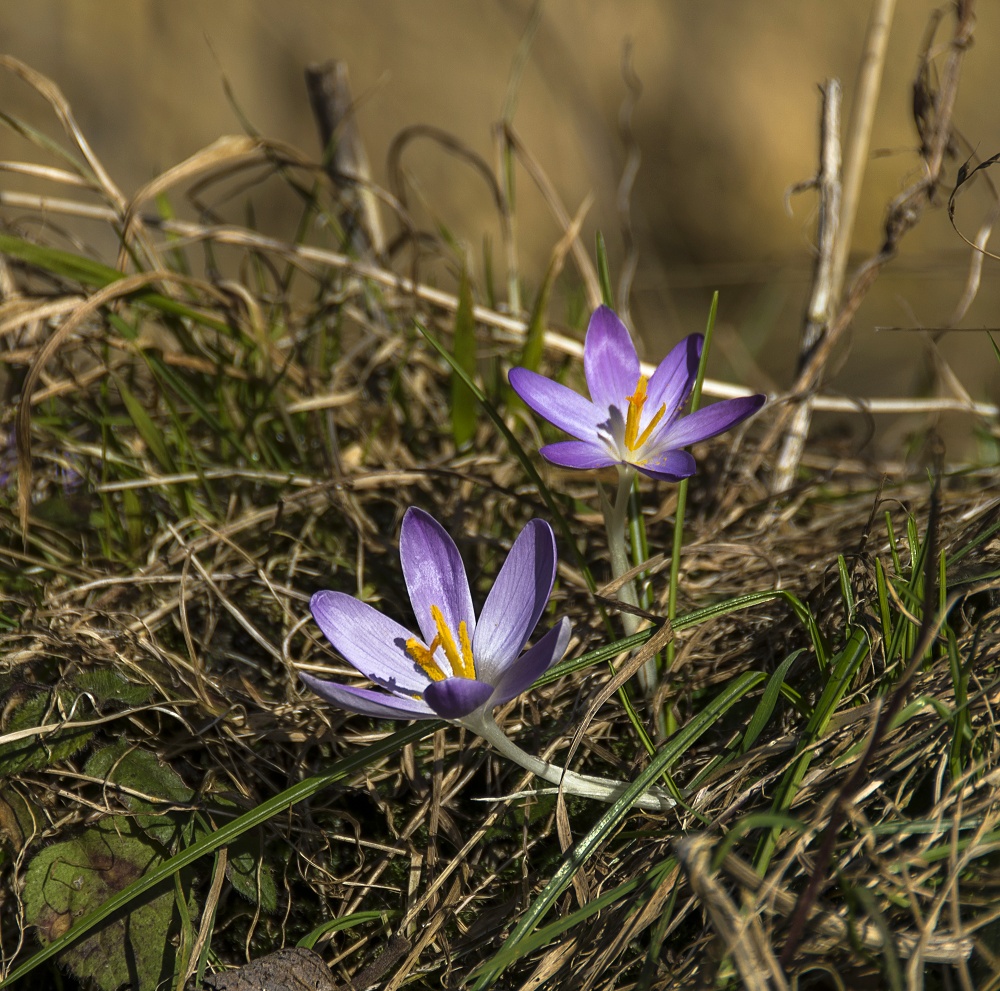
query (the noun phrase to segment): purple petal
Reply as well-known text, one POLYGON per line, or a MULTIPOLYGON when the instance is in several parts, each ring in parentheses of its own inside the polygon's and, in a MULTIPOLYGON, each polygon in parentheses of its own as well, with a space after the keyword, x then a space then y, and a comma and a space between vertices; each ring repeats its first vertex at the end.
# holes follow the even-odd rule
POLYGON ((729 429, 758 411, 767 399, 763 394, 720 401, 679 419, 663 434, 662 443, 665 447, 680 448, 715 436, 729 429))
POLYGON ((508 375, 511 386, 521 399, 537 414, 571 435, 583 439, 596 435, 598 422, 606 415, 585 398, 564 385, 524 368, 517 367, 511 369, 508 375))
POLYGON ((439 681, 431 682, 424 694, 424 699, 436 714, 445 719, 460 719, 484 705, 493 693, 493 687, 483 681, 458 677, 454 677, 439 681))
POLYGON ((570 637, 571 625, 568 618, 564 618, 551 629, 531 648, 510 665, 497 685, 494 694, 493 705, 500 705, 514 698, 524 691, 554 663, 563 657, 570 637))
POLYGON ((412 507, 404 515, 400 536, 400 559, 411 603, 425 642, 430 645, 437 632, 431 613, 431 605, 438 606, 449 629, 457 638, 460 621, 465 621, 471 639, 475 629, 475 617, 471 595, 464 565, 454 541, 437 521, 423 510, 412 507))
POLYGON ((640 373, 639 360, 628 330, 614 312, 606 306, 601 306, 592 314, 584 344, 584 368, 589 391, 594 405, 605 410, 614 405, 621 407, 627 397, 634 392, 640 373))
POLYGON ((636 466, 640 472, 659 481, 676 482, 695 474, 696 470, 696 463, 694 458, 689 452, 681 450, 668 450, 636 466))
POLYGON ((405 645, 412 633, 364 602, 338 591, 318 591, 311 597, 310 608, 317 623, 336 650, 365 677, 387 689, 419 694, 423 692, 429 680, 406 652, 405 645))
POLYGON ((543 446, 539 453, 547 460, 554 464, 574 469, 589 470, 607 467, 620 463, 620 459, 612 456, 605 445, 599 442, 579 441, 565 441, 543 446))
POLYGON ((647 422, 662 405, 666 407, 665 417, 668 422, 687 399, 694 387, 703 343, 703 335, 691 334, 674 347, 658 366, 648 382, 645 410, 649 412, 643 419, 647 422))
POLYGON ((556 548, 554 534, 550 525, 544 521, 537 519, 528 522, 516 539, 491 589, 479 618, 473 646, 478 678, 495 686, 506 669, 517 657, 540 618, 552 590, 556 569, 556 548))
POLYGON ((299 676, 316 695, 348 711, 376 718, 405 719, 420 719, 434 717, 436 713, 422 700, 393 695, 383 692, 346 686, 333 682, 322 680, 300 672, 299 676))

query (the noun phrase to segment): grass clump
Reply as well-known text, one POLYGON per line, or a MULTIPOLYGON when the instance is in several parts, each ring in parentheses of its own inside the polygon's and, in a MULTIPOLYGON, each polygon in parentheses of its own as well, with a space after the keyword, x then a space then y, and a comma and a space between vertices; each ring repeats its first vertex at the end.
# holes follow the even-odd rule
MULTIPOLYGON (((796 490, 775 502, 752 467, 755 433, 740 446, 710 445, 687 489, 683 549, 674 584, 668 555, 639 562, 643 627, 626 641, 614 635, 615 590, 599 587, 608 551, 585 482, 530 465, 536 444, 503 384, 516 319, 480 305, 463 258, 435 243, 462 286, 456 299, 397 273, 388 255, 360 257, 346 204, 304 155, 257 138, 222 141, 125 200, 71 125, 74 176, 102 201, 62 204, 116 232, 120 254, 112 266, 67 243, 54 223, 27 226, 8 212, 0 238, 6 284, 2 386, 7 396, 0 541, 0 965, 8 982, 182 987, 285 947, 314 947, 342 978, 362 973, 389 987, 733 987, 826 971, 847 982, 998 981, 992 942, 995 873, 1000 505, 975 470, 878 480, 877 466, 823 474, 807 464, 796 490), (543 512, 559 525, 561 564, 552 612, 572 617, 575 633, 567 658, 497 717, 529 751, 633 783, 610 807, 534 793, 534 783, 461 729, 434 722, 397 728, 326 707, 300 688, 296 671, 351 674, 317 634, 306 605, 318 587, 359 595, 408 624, 394 544, 400 518, 410 504, 426 507, 458 538, 480 601, 515 531, 543 512), (221 216, 233 187, 256 194, 276 183, 298 204, 297 238, 282 240, 221 216), (662 649, 672 613, 671 663, 654 699, 641 699, 624 677, 662 649), (632 813, 631 798, 666 778, 682 800, 669 815, 632 813), (198 221, 179 221, 166 203, 193 189, 198 221), (656 740, 656 706, 669 712, 669 736, 656 740)), ((677 492, 666 486, 638 490, 649 548, 669 547, 677 492)), ((554 251, 557 273, 573 238, 554 251)))

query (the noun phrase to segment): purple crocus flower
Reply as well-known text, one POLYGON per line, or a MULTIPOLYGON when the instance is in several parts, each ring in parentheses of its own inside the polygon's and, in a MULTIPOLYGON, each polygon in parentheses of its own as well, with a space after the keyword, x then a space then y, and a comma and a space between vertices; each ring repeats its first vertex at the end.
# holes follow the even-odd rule
POLYGON ((420 509, 410 508, 404 516, 400 536, 400 558, 408 591, 421 636, 416 636, 366 603, 338 591, 318 591, 309 604, 317 624, 343 657, 382 690, 348 686, 302 674, 301 678, 317 695, 347 710, 377 718, 479 720, 482 715, 522 693, 565 652, 570 633, 570 622, 565 617, 526 652, 521 653, 550 596, 556 569, 555 539, 551 526, 539 519, 531 520, 518 535, 477 620, 465 569, 455 543, 436 520, 420 509))
POLYGON ((767 397, 758 395, 720 401, 683 417, 679 414, 694 388, 704 337, 696 333, 685 338, 666 356, 649 379, 641 373, 639 360, 628 330, 611 309, 603 305, 592 314, 584 345, 584 369, 591 401, 563 385, 527 369, 515 366, 508 375, 512 388, 532 410, 577 439, 545 445, 539 452, 553 464, 576 469, 593 469, 629 464, 648 476, 665 481, 677 481, 696 473, 695 458, 682 448, 724 432, 759 410, 767 397))

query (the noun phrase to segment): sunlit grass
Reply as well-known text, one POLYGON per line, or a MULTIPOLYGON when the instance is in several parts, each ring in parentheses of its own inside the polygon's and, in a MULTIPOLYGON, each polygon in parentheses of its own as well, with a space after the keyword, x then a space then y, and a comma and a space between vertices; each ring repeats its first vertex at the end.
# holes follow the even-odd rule
MULTIPOLYGON (((707 444, 683 502, 668 485, 637 490, 636 546, 644 545, 645 629, 622 640, 591 480, 550 470, 536 459, 537 439, 505 385, 505 368, 524 360, 576 381, 579 366, 544 349, 554 286, 574 238, 555 245, 548 273, 514 279, 528 312, 515 341, 496 291, 510 271, 475 286, 452 237, 436 242, 437 259, 459 275, 458 298, 442 301, 386 263, 351 259, 338 205, 306 159, 261 142, 215 148, 153 187, 126 224, 93 166, 65 156, 104 196, 123 247, 116 264, 89 258, 49 226, 6 224, 0 246, 21 295, 4 309, 6 412, 1 510, 0 961, 6 979, 56 980, 52 957, 76 973, 110 917, 124 910, 136 926, 148 892, 168 893, 156 918, 142 916, 143 937, 171 949, 138 978, 142 988, 227 968, 285 946, 314 946, 346 978, 394 947, 397 987, 519 987, 538 973, 553 986, 738 987, 748 960, 773 969, 797 910, 807 921, 791 972, 822 966, 898 987, 908 967, 992 974, 992 957, 973 942, 990 926, 995 898, 998 636, 998 505, 977 476, 889 479, 882 490, 847 477, 805 477, 792 511, 778 511, 756 476, 744 476, 745 447, 707 444), (349 675, 315 630, 306 603, 318 587, 359 595, 406 623, 405 587, 395 565, 399 518, 410 504, 430 509, 460 539, 480 601, 512 536, 530 516, 549 518, 558 533, 560 569, 551 612, 575 623, 569 656, 497 717, 525 749, 633 784, 615 805, 555 800, 456 726, 379 724, 325 707, 299 686, 296 670, 349 675), (219 169, 255 188, 261 169, 296 194, 298 241, 285 243, 240 224, 178 222, 186 182, 223 214, 232 194, 219 169), (613 678, 635 664, 671 615, 670 678, 652 701, 613 678), (666 776, 681 800, 675 813, 634 813, 630 799, 666 776), (52 877, 43 853, 56 845, 99 885, 52 877), (135 870, 112 871, 92 844, 99 826, 112 859, 135 870), (826 831, 838 799, 844 815, 824 854, 826 831), (656 712, 669 713, 669 737, 656 744, 656 712), (820 896, 795 906, 817 872, 820 896), (859 786, 844 790, 863 760, 859 786)), ((605 257, 600 276, 583 268, 566 306, 580 328, 591 287, 609 283, 605 257)))

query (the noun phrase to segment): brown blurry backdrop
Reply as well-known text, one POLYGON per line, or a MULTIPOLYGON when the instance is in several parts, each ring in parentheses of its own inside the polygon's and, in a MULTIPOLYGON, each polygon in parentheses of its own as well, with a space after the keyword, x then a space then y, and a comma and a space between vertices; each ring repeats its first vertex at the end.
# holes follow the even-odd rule
MULTIPOLYGON (((682 334, 702 328, 712 289, 721 290, 720 333, 712 373, 759 388, 789 385, 811 268, 815 196, 795 196, 790 217, 784 207, 786 189, 817 171, 819 83, 834 75, 843 80, 847 121, 870 0, 640 0, 622 2, 548 0, 519 90, 515 125, 573 213, 589 191, 596 197, 585 228, 588 246, 599 227, 608 239, 615 273, 621 264, 615 193, 625 156, 616 125, 625 90, 620 65, 625 39, 633 44, 633 66, 644 88, 631 123, 643 159, 631 205, 640 256, 631 314, 653 360, 682 334)), ((303 82, 305 65, 335 57, 348 61, 375 180, 385 180, 385 153, 394 134, 411 123, 436 124, 494 162, 491 127, 501 114, 511 64, 532 12, 528 0, 340 2, 204 0, 36 0, 0 5, 4 49, 58 82, 98 154, 125 193, 222 135, 242 128, 222 89, 225 76, 242 110, 262 134, 320 153, 303 82)), ((855 323, 850 353, 829 385, 850 395, 925 395, 929 365, 924 334, 874 332, 875 325, 939 326, 953 310, 964 286, 969 252, 950 228, 943 208, 929 211, 866 300, 855 323)), ((856 228, 852 264, 879 245, 886 202, 913 179, 919 166, 909 92, 933 2, 900 0, 873 135, 874 148, 856 228)), ((478 259, 485 234, 499 245, 499 226, 484 187, 471 171, 428 143, 415 143, 404 159, 432 214, 465 241, 478 259)), ((983 158, 1000 151, 1000 2, 979 2, 975 46, 964 63, 955 122, 983 158)), ((518 184, 518 231, 522 275, 536 287, 560 231, 523 173, 518 184)), ((941 351, 975 399, 997 399, 999 375, 985 334, 955 332, 940 342, 941 351)), ((0 76, 0 108, 58 133, 47 106, 14 77, 0 76)), ((1000 326, 998 263, 986 261, 980 294, 961 324, 969 328, 1000 326)), ((270 233, 291 238, 296 217, 286 204, 251 192, 257 224, 270 233)), ((989 191, 980 183, 960 200, 959 219, 970 238, 990 207, 989 191)), ((922 420, 879 424, 879 453, 891 454, 922 420)), ((38 159, 40 153, 2 131, 0 157, 38 159)), ((946 425, 948 437, 960 437, 972 422, 954 415, 946 425)), ((17 179, 2 175, 5 188, 28 188, 17 179)), ((937 39, 947 41, 952 24, 947 16, 937 39)))

